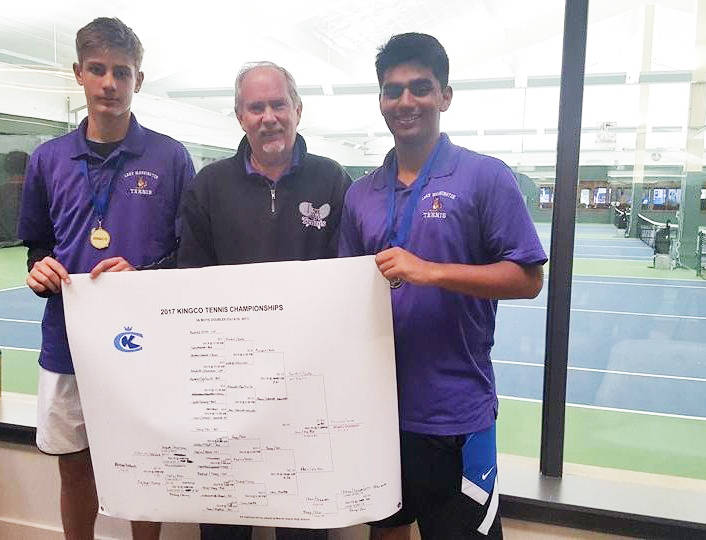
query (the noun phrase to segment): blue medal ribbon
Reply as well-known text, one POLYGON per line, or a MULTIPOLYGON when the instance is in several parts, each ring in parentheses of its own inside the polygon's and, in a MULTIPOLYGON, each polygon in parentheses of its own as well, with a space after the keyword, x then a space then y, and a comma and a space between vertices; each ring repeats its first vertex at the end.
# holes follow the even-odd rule
POLYGON ((87 160, 80 160, 82 172, 92 190, 92 199, 93 207, 98 219, 99 227, 107 212, 110 200, 114 187, 115 180, 120 173, 125 159, 125 155, 121 153, 117 159, 115 169, 109 182, 101 184, 98 182, 91 182, 88 169, 87 160))
POLYGON ((394 229, 396 212, 396 188, 398 172, 397 156, 393 154, 393 159, 387 171, 387 184, 389 189, 387 218, 386 223, 386 241, 388 247, 400 247, 405 248, 408 240, 412 222, 412 217, 424 187, 428 184, 431 176, 431 170, 441 147, 441 137, 440 137, 430 155, 427 159, 414 182, 412 183, 413 189, 404 207, 401 222, 398 230, 394 229))

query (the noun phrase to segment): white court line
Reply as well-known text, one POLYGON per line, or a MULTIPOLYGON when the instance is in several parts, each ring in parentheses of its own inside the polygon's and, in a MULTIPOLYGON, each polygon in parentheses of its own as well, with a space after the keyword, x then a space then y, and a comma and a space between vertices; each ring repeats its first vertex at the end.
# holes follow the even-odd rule
POLYGON ((699 282, 703 282, 704 280, 697 278, 683 278, 661 277, 630 276, 620 275, 607 275, 585 274, 579 274, 575 273, 574 276, 597 277, 606 278, 623 279, 627 278, 637 280, 655 280, 664 281, 699 282))
POLYGON ((0 349, 7 350, 25 351, 30 352, 40 352, 40 349, 31 348, 27 348, 8 346, 0 345, 0 349))
POLYGON ((41 321, 27 320, 16 319, 4 318, 0 318, 0 322, 22 323, 35 324, 41 324, 41 321))
POLYGON ((639 255, 630 256, 612 255, 592 253, 580 253, 574 252, 574 258, 579 258, 583 257, 592 258, 596 258, 602 260, 630 260, 645 261, 650 260, 654 257, 652 255, 638 256, 639 255))
POLYGON ((16 290, 26 288, 30 288, 26 285, 21 286, 13 287, 2 289, 0 289, 0 293, 8 291, 16 290))
MULTIPOLYGON (((577 308, 571 308, 571 312, 599 313, 606 314, 626 315, 635 316, 655 317, 700 320, 706 320, 706 316, 671 315, 669 314, 647 313, 633 312, 628 312, 604 310, 596 310, 577 308)), ((541 306, 523 305, 504 303, 500 303, 497 305, 501 306, 528 309, 534 309, 547 310, 546 306, 541 306)))
MULTIPOLYGON (((625 257, 621 258, 616 256, 609 256, 597 255, 597 257, 600 257, 599 260, 614 260, 618 262, 625 262, 625 259, 629 259, 638 262, 643 262, 646 260, 652 260, 652 255, 647 258, 625 257)), ((582 254, 581 257, 587 257, 591 255, 582 254)), ((663 278, 666 279, 680 279, 678 278, 663 278)), ((655 278, 643 278, 646 279, 657 279, 655 278)), ((594 274, 585 274, 588 275, 596 275, 594 274)), ((625 277, 623 276, 615 276, 618 277, 625 277)), ((577 258, 575 254, 574 258, 577 258)))
MULTIPOLYGON (((613 374, 618 375, 633 376, 655 378, 702 382, 706 382, 706 378, 680 376, 656 374, 640 372, 633 372, 614 370, 606 370, 594 368, 577 367, 573 366, 568 366, 568 370, 573 371, 580 371, 613 374)), ((493 359, 492 362, 495 364, 517 365, 544 368, 543 364, 524 362, 497 360, 493 359)))
POLYGON ((576 244, 575 248, 588 248, 611 249, 639 249, 645 251, 650 250, 649 246, 643 245, 634 246, 612 245, 602 245, 580 244, 576 244))
MULTIPOLYGON (((602 284, 617 285, 648 286, 657 287, 684 288, 697 289, 701 290, 706 291, 706 286, 688 285, 677 285, 655 284, 628 282, 586 280, 585 280, 574 279, 574 283, 581 283, 602 284)), ((654 278, 646 278, 649 279, 656 279, 654 278)))
MULTIPOLYGON (((588 409, 644 415, 693 420, 702 421, 706 421, 706 417, 683 415, 656 412, 616 408, 579 404, 570 403, 566 402, 567 407, 588 409)), ((498 395, 499 398, 516 401, 521 401, 541 404, 542 400, 536 399, 502 395, 498 395)))
POLYGON ((7 399, 16 402, 31 404, 36 404, 37 399, 36 395, 14 392, 3 391, 2 395, 2 399, 5 400, 7 399))

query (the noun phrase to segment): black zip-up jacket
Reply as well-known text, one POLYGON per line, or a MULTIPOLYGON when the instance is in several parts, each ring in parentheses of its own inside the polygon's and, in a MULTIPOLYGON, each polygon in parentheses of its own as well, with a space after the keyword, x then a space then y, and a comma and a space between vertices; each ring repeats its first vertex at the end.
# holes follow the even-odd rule
POLYGON ((180 214, 181 240, 177 256, 177 266, 183 268, 230 264, 331 258, 337 255, 338 231, 345 194, 351 183, 350 177, 339 164, 332 160, 307 153, 305 141, 298 133, 295 148, 299 158, 298 164, 275 183, 260 175, 246 173, 245 160, 251 154, 247 137, 243 138, 235 155, 204 167, 196 176, 191 186, 182 196, 180 214))

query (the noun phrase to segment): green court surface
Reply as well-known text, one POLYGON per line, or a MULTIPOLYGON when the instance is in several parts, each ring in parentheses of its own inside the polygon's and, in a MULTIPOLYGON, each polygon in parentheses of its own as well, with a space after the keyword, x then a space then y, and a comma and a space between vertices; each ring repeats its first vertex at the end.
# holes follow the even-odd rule
MULTIPOLYGON (((706 470, 704 454, 706 447, 706 421, 567 406, 564 461, 572 463, 700 479, 706 480, 706 470)), ((498 452, 538 458, 541 434, 541 403, 514 400, 501 398, 500 410, 497 426, 498 452)))
MULTIPOLYGON (((706 480, 704 450, 706 446, 706 421, 667 415, 657 415, 569 405, 566 412, 565 462, 700 479, 706 480)), ((502 398, 498 423, 498 448, 499 452, 535 458, 539 457, 541 430, 541 403, 533 400, 502 398)), ((659 270, 649 267, 649 261, 643 260, 576 258, 573 263, 574 275, 691 280, 698 279, 694 271, 685 269, 659 270)), ((5 349, 2 355, 2 392, 35 394, 37 382, 37 352, 5 349)), ((0 290, 24 285, 26 274, 26 250, 20 247, 0 249, 0 290)), ((606 234, 592 233, 576 237, 596 239, 615 238, 613 232, 608 228, 606 234)))
MULTIPOLYGON (((38 373, 37 368, 37 353, 32 351, 22 351, 7 349, 3 349, 0 364, 0 369, 2 377, 1 391, 32 394, 36 393, 38 373)), ((27 272, 26 267, 26 248, 22 247, 0 248, 0 290, 24 285, 27 272)))
POLYGON ((4 289, 24 285, 27 273, 26 260, 26 248, 22 247, 14 247, 10 248, 4 248, 0 249, 0 289, 4 289))
POLYGON ((0 364, 0 370, 2 377, 2 392, 10 392, 32 394, 36 394, 38 374, 37 363, 38 353, 30 351, 22 351, 3 349, 0 364))

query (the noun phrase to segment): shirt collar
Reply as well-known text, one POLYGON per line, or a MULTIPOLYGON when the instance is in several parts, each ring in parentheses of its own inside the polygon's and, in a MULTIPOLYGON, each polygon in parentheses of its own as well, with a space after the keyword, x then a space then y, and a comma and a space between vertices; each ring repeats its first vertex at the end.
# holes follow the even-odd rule
MULTIPOLYGON (((297 133, 293 149, 292 162, 289 169, 281 176, 283 177, 294 172, 299 166, 303 157, 306 152, 306 144, 302 136, 297 133)), ((246 136, 244 137, 238 149, 238 153, 242 153, 244 164, 246 175, 253 175, 264 176, 252 167, 251 158, 252 151, 246 136)))
MULTIPOLYGON (((452 175, 458 163, 458 148, 450 142, 449 136, 445 133, 441 133, 439 153, 434 163, 430 174, 431 178, 440 178, 452 175)), ((389 170, 393 165, 393 161, 395 154, 395 150, 393 147, 387 154, 382 165, 374 174, 373 187, 377 190, 381 190, 387 187, 386 179, 388 176, 389 170)))
MULTIPOLYGON (((123 152, 134 155, 143 155, 145 148, 145 130, 138 123, 134 115, 131 112, 129 128, 126 136, 118 147, 119 152, 123 152)), ((72 159, 78 159, 89 155, 93 155, 86 141, 86 132, 88 120, 86 117, 74 132, 72 132, 73 140, 73 149, 70 155, 72 159)))

